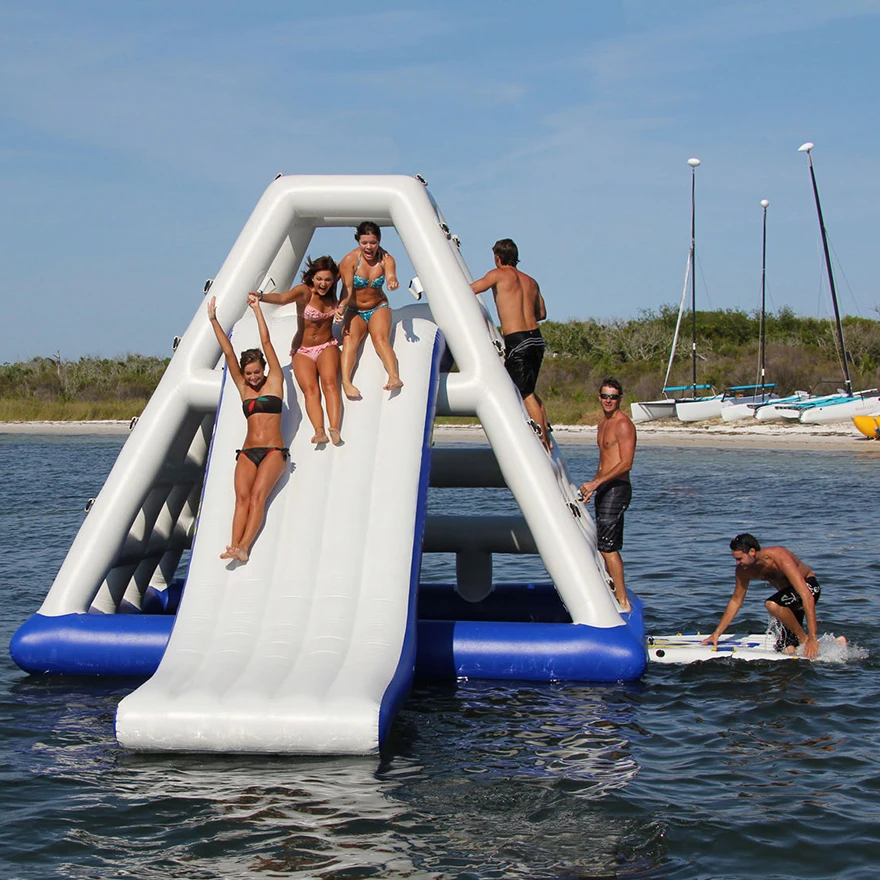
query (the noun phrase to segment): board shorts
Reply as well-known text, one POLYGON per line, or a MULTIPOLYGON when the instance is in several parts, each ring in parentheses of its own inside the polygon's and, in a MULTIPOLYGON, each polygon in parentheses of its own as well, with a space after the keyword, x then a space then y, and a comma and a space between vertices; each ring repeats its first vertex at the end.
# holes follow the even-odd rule
POLYGON ((594 495, 596 521, 599 551, 607 553, 619 551, 623 547, 624 514, 630 503, 632 495, 631 483, 626 480, 613 480, 599 487, 594 495))
MULTIPOLYGON (((768 597, 767 601, 789 609, 793 612, 799 624, 803 627, 804 617, 804 610, 801 597, 792 586, 788 586, 768 597)), ((796 634, 781 623, 778 619, 774 618, 771 624, 771 632, 776 635, 775 651, 782 652, 788 647, 798 647, 800 643, 796 634)), ((808 576, 805 580, 817 605, 821 595, 821 587, 815 576, 808 576)))
POLYGON ((505 346, 505 366, 510 377, 524 399, 534 394, 539 371, 543 360, 545 344, 540 330, 536 329, 512 333, 504 336, 505 346))

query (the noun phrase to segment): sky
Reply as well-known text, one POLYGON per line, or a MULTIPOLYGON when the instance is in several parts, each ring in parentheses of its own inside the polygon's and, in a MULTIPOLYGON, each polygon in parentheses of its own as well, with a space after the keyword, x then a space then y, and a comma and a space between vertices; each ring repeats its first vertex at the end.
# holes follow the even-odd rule
MULTIPOLYGON (((695 176, 698 309, 758 309, 761 289, 762 199, 768 199, 767 308, 826 318, 831 310, 806 156, 797 147, 809 140, 832 252, 842 313, 880 318, 880 291, 873 254, 880 215, 878 84, 880 80, 880 0, 667 0, 548 0, 539 4, 517 0, 391 0, 385 4, 248 1, 0 0, 0 296, 0 363, 44 356, 170 355, 172 341, 204 307, 203 282, 215 275, 265 188, 277 174, 422 174, 462 247, 462 254, 475 278, 490 270, 494 240, 510 236, 520 245, 521 269, 539 279, 551 320, 628 318, 680 302, 690 236, 691 156, 702 160, 695 176)), ((353 245, 352 230, 318 230, 308 251, 342 257, 353 245)), ((413 270, 391 230, 382 241, 398 259, 402 290, 391 296, 392 306, 411 301, 403 289, 413 270)))

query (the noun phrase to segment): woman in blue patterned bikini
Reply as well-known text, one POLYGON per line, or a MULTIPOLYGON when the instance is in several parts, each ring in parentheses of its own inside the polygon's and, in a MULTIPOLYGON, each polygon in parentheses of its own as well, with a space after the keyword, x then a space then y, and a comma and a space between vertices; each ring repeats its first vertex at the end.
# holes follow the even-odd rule
POLYGON ((390 291, 398 288, 395 259, 380 246, 381 234, 379 226, 371 221, 364 221, 357 228, 355 236, 359 246, 340 261, 340 270, 344 288, 344 297, 336 312, 344 318, 342 355, 341 359, 342 389, 348 399, 360 399, 360 392, 352 383, 352 375, 359 347, 368 333, 388 375, 384 389, 393 391, 402 387, 397 360, 390 342, 391 310, 383 288, 386 284, 390 291))
POLYGON ((281 367, 270 338, 258 295, 253 293, 248 295, 248 303, 256 317, 262 348, 245 350, 237 360, 233 347, 216 317, 216 300, 213 296, 207 306, 209 319, 226 359, 228 374, 238 389, 247 423, 247 434, 242 448, 236 451, 236 465, 234 478, 235 502, 231 541, 219 558, 247 562, 251 546, 263 522, 266 504, 270 493, 284 472, 289 451, 283 444, 281 425, 284 383, 281 367))

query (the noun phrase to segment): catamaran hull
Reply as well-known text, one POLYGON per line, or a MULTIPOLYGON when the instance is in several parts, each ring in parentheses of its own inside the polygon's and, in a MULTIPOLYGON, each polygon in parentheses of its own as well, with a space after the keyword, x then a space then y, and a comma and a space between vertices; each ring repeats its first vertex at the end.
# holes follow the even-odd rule
POLYGON ((722 419, 727 422, 754 418, 757 406, 755 403, 730 403, 722 406, 721 413, 722 419))
POLYGON ((850 421, 854 416, 863 415, 869 415, 880 409, 880 396, 876 395, 871 397, 859 397, 848 399, 842 402, 812 407, 801 412, 800 421, 805 424, 831 424, 850 421))
POLYGON ((720 417, 722 412, 722 395, 690 400, 680 400, 675 403, 675 415, 681 422, 694 422, 712 419, 720 417))
POLYGON ((637 402, 631 404, 631 417, 633 422, 637 423, 655 420, 675 418, 675 399, 637 402))

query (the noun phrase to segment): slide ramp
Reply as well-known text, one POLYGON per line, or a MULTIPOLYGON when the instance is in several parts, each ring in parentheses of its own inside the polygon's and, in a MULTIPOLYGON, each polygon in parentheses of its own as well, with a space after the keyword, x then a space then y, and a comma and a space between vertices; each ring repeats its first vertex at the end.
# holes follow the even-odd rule
MULTIPOLYGON (((242 444, 245 428, 238 391, 224 380, 185 591, 167 650, 155 675, 120 703, 115 726, 120 744, 138 750, 235 751, 310 754, 368 753, 377 749, 410 685, 415 662, 416 600, 427 491, 430 447, 443 338, 424 307, 412 306, 394 312, 393 343, 406 387, 398 394, 382 390, 386 374, 367 339, 354 377, 364 399, 344 404, 341 446, 313 447, 302 398, 287 365, 283 432, 291 447, 289 467, 269 500, 266 519, 246 565, 218 558, 229 540, 233 508, 234 450, 242 444)), ((296 326, 294 307, 265 308, 271 335, 283 364, 296 326)), ((259 344, 254 318, 249 312, 236 326, 231 340, 236 351, 259 344)))

